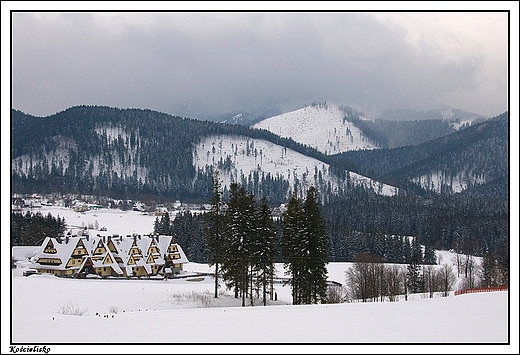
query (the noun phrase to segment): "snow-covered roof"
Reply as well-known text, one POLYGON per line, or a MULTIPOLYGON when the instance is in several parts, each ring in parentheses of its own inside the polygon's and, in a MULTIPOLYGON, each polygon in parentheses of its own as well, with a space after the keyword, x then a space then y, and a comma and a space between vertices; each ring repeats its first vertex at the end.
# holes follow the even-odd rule
POLYGON ((111 267, 116 273, 121 275, 126 267, 126 275, 132 275, 132 267, 143 267, 148 274, 152 273, 151 265, 164 265, 166 255, 170 256, 173 262, 177 264, 189 262, 181 247, 175 241, 173 236, 157 235, 107 236, 98 235, 94 237, 89 236, 69 237, 59 239, 47 237, 38 249, 32 258, 32 262, 46 269, 53 270, 75 270, 83 268, 86 259, 91 258, 93 267, 111 267), (82 256, 85 260, 79 265, 67 266, 67 262, 73 255, 75 249, 84 246, 86 253, 82 256), (50 262, 38 264, 39 259, 61 260, 59 264, 54 265, 50 262))

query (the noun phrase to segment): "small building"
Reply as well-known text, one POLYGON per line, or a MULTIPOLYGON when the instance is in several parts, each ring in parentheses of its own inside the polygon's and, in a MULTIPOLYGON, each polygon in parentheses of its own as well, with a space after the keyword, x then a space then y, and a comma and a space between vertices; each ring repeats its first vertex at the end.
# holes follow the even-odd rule
POLYGON ((154 213, 155 216, 159 217, 166 216, 164 215, 168 214, 168 209, 165 207, 156 207, 156 209, 154 213))

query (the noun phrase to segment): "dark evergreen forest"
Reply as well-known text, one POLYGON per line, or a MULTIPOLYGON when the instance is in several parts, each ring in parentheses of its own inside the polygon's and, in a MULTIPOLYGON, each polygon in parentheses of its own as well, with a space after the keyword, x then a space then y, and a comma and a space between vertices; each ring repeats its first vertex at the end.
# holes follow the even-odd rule
POLYGON ((26 213, 16 212, 11 212, 11 245, 29 245, 31 246, 40 245, 46 237, 52 237, 63 236, 66 228, 65 218, 56 217, 51 215, 50 213, 45 216, 39 212, 34 213, 27 211, 26 213))
POLYGON ((453 250, 459 253, 482 256, 487 252, 496 252, 509 244, 509 204, 507 200, 461 196, 439 195, 427 197, 414 196, 398 197, 375 196, 368 198, 347 198, 323 205, 323 212, 331 239, 330 259, 336 261, 353 261, 359 253, 364 252, 376 255, 388 262, 400 262, 406 257, 401 250, 402 244, 395 236, 412 236, 417 238, 421 245, 429 245, 438 250, 453 250))
MULTIPOLYGON (((387 197, 375 196, 368 198, 346 198, 325 204, 321 208, 326 227, 326 232, 330 241, 328 256, 329 262, 354 261, 358 255, 366 253, 376 256, 383 261, 393 263, 408 263, 410 255, 410 242, 408 237, 415 237, 419 243, 440 250, 453 250, 458 253, 481 256, 487 253, 502 253, 509 247, 509 206, 508 201, 459 196, 411 197, 387 197)), ((194 215, 186 211, 176 217, 172 226, 173 234, 183 246, 188 257, 195 262, 208 262, 203 232, 205 221, 203 215, 194 215)), ((274 226, 278 236, 276 240, 280 241, 280 223, 275 221, 274 226)))
MULTIPOLYGON (((407 188, 417 194, 425 194, 429 192, 409 183, 415 177, 433 172, 441 171, 448 177, 454 178, 461 172, 465 172, 465 178, 469 187, 465 193, 470 194, 474 193, 480 195, 486 194, 495 198, 508 198, 507 192, 509 171, 509 124, 508 111, 496 117, 454 133, 419 145, 389 149, 349 151, 334 157, 349 165, 350 169, 359 173, 387 183, 407 188), (483 186, 475 184, 475 176, 485 177, 488 183, 483 186)), ((448 178, 443 193, 452 193, 448 178)))

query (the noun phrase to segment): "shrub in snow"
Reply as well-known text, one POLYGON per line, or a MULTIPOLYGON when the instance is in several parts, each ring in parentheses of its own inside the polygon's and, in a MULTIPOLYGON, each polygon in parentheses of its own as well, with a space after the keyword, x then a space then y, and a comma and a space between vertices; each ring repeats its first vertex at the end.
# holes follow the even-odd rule
POLYGON ((169 300, 170 300, 172 304, 176 305, 181 304, 193 304, 193 303, 197 304, 201 307, 205 308, 210 307, 215 305, 214 299, 212 293, 208 291, 203 292, 199 292, 191 291, 192 292, 176 293, 169 296, 169 300))
POLYGON ((347 297, 347 291, 345 287, 341 286, 329 286, 327 290, 327 299, 326 303, 341 303, 346 301, 347 297))
POLYGON ((66 315, 74 315, 79 316, 88 315, 88 309, 83 309, 76 305, 75 305, 70 301, 66 301, 60 305, 59 308, 59 313, 66 315))

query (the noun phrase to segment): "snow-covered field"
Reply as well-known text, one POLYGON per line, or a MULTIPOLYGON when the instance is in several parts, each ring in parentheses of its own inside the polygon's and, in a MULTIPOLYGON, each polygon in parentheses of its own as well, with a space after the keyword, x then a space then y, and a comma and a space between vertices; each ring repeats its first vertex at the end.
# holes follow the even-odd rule
POLYGON ((68 229, 75 233, 87 227, 92 235, 99 233, 106 235, 117 234, 126 236, 134 233, 141 234, 149 234, 153 232, 154 222, 157 217, 154 215, 131 210, 124 211, 119 209, 110 209, 90 210, 83 212, 76 212, 70 208, 54 206, 43 206, 37 210, 45 216, 49 213, 55 217, 65 218, 68 229), (106 231, 99 231, 90 227, 96 227, 100 229, 104 227, 106 231))
MULTIPOLYGON (((36 343, 40 344, 61 343, 194 343, 214 342, 223 343, 307 343, 374 343, 420 343, 424 342, 459 343, 504 343, 508 341, 508 292, 500 292, 454 296, 443 298, 424 299, 419 295, 412 296, 407 302, 359 303, 295 306, 290 305, 290 290, 288 286, 276 285, 278 300, 269 306, 239 307, 241 301, 224 294, 217 301, 213 297, 213 280, 210 276, 199 282, 185 279, 163 281, 147 280, 87 280, 65 279, 44 275, 23 276, 14 275, 12 282, 12 340, 16 343, 36 343), (60 308, 71 306, 86 313, 80 316, 61 314, 60 308), (206 298, 182 297, 193 293, 200 295, 206 294, 206 298)), ((205 266, 187 265, 194 270, 205 266)))
MULTIPOLYGON (((141 280, 65 279, 47 275, 22 276, 23 267, 29 266, 21 262, 22 268, 11 271, 10 319, 4 290, 2 300, 2 350, 7 352, 9 343, 20 345, 48 345, 53 353, 127 352, 132 353, 155 353, 161 351, 181 353, 190 352, 218 353, 279 352, 295 351, 299 353, 370 352, 383 352, 411 353, 451 351, 518 353, 518 305, 516 291, 510 301, 508 292, 496 292, 429 298, 419 294, 410 296, 407 301, 376 303, 349 303, 325 305, 291 305, 290 287, 275 283, 276 300, 265 307, 260 305, 240 307, 240 300, 234 299, 230 291, 223 290, 218 300, 213 299, 214 281, 210 275, 203 278, 167 280, 141 280), (458 344, 450 351, 445 348, 451 344, 458 344), (226 346, 200 345, 210 343, 226 346), (383 347, 377 343, 392 344, 383 347), (487 344, 476 347, 470 344, 487 344), (9 338, 5 329, 10 329, 9 338), (505 346, 510 341, 512 346, 505 346)), ((105 210, 77 213, 64 208, 44 207, 41 212, 65 217, 68 224, 79 221, 98 224, 107 228, 107 233, 126 234, 151 232, 155 218, 130 211, 126 212, 105 210)), ((350 263, 329 263, 328 278, 344 284, 344 273, 350 263)), ((212 272, 211 268, 204 264, 188 263, 183 270, 190 272, 212 272)), ((440 250, 441 262, 449 262, 454 254, 440 250)), ((21 248, 16 252, 27 256, 31 254, 30 248, 21 248)), ((279 276, 283 275, 283 267, 277 264, 279 276)), ((5 291, 9 276, 2 278, 5 291)))

